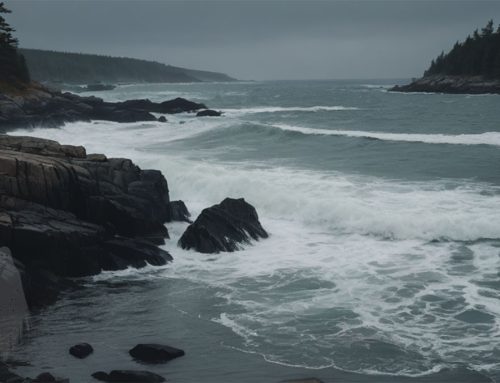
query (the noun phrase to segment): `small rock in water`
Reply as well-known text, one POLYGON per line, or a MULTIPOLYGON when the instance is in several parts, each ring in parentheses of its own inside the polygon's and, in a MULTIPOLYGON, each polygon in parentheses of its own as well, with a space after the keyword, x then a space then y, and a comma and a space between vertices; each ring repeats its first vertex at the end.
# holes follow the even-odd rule
POLYGON ((192 223, 192 222, 189 218, 191 215, 188 210, 185 204, 182 200, 178 200, 180 201, 172 201, 169 203, 170 213, 170 217, 171 221, 178 221, 192 223))
POLYGON ((91 375, 96 379, 102 381, 108 382, 125 383, 152 383, 163 382, 166 380, 162 376, 146 371, 124 370, 113 370, 108 374, 104 372, 97 372, 91 375))
POLYGON ((93 349, 91 345, 87 343, 81 343, 76 345, 75 345, 70 348, 69 351, 70 354, 77 358, 83 359, 90 355, 92 352, 93 354, 93 349))
POLYGON ((159 123, 160 122, 166 123, 168 121, 165 116, 160 116, 158 119, 159 123))
POLYGON ((203 110, 197 113, 196 116, 199 117, 208 116, 212 117, 217 116, 217 117, 222 115, 222 113, 218 111, 207 109, 208 110, 203 110))
POLYGON ((69 379, 58 378, 54 377, 51 373, 46 372, 39 374, 34 380, 26 379, 23 383, 27 382, 40 383, 69 383, 69 379))
POLYGON ((176 348, 165 345, 153 344, 139 344, 129 351, 129 353, 132 357, 140 361, 150 363, 164 363, 175 358, 180 357, 185 355, 185 351, 176 348))
POLYGON ((305 378, 301 379, 297 379, 282 381, 282 383, 322 383, 324 382, 319 379, 315 378, 305 378))

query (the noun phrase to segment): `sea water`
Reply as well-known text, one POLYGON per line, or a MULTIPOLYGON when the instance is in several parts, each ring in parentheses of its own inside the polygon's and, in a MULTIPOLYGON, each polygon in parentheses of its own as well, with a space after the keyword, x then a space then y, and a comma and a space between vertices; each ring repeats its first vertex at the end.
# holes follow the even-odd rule
POLYGON ((145 98, 155 101, 184 97, 224 112, 223 117, 199 117, 186 113, 167 116, 168 123, 155 122, 122 124, 102 121, 68 124, 59 129, 20 130, 11 134, 51 138, 66 144, 84 145, 88 151, 131 159, 144 168, 159 168, 168 180, 172 200, 183 199, 195 218, 202 209, 229 197, 243 197, 255 207, 270 238, 244 245, 239 252, 208 255, 180 249, 176 242, 188 224, 167 223, 171 238, 163 247, 171 253, 175 261, 165 267, 104 273, 81 281, 85 288, 66 293, 60 301, 31 317, 31 328, 13 354, 17 358, 32 363, 17 372, 33 376, 42 371, 72 378, 72 382, 90 382, 92 371, 116 369, 147 369, 161 374, 173 382, 277 382, 287 379, 315 376, 327 382, 500 382, 500 95, 403 94, 387 91, 394 81, 285 81, 220 83, 124 85, 96 95, 110 101, 145 98), (136 343, 160 342, 184 349, 187 355, 165 365, 139 366, 126 353, 136 343), (95 354, 82 362, 67 355, 68 347, 83 340, 94 345, 95 354))

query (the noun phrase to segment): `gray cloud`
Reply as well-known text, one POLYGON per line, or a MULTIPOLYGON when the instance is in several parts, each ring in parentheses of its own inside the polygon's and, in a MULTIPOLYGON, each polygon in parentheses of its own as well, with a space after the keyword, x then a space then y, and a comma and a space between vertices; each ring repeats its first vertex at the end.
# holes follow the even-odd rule
POLYGON ((14 11, 8 18, 18 30, 17 34, 23 47, 107 54, 152 59, 174 65, 225 72, 239 78, 251 79, 346 78, 397 78, 418 76, 441 50, 450 48, 455 41, 463 39, 476 28, 481 28, 490 18, 500 23, 500 1, 243 1, 158 1, 26 0, 7 0, 7 5, 14 11))

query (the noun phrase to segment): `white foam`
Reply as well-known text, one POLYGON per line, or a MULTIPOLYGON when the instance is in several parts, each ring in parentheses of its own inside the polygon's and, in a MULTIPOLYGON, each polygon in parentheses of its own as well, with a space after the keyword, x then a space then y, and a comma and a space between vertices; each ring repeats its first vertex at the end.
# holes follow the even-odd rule
POLYGON ((308 112, 331 111, 339 111, 360 110, 356 107, 336 106, 315 106, 307 107, 293 106, 289 107, 273 106, 257 106, 259 107, 243 108, 226 108, 221 110, 227 114, 237 115, 246 114, 265 113, 288 112, 308 112))
POLYGON ((272 127, 287 131, 299 132, 306 135, 339 136, 369 138, 388 141, 411 142, 417 142, 433 144, 479 145, 487 145, 500 146, 500 132, 487 132, 475 134, 460 134, 456 135, 438 134, 422 134, 400 133, 375 132, 371 131, 359 131, 327 129, 311 128, 295 126, 283 124, 273 124, 272 127))

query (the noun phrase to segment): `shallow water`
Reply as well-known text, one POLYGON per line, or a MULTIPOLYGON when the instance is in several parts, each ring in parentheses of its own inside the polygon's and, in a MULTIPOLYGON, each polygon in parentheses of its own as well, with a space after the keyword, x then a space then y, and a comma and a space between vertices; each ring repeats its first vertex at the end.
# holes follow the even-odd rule
POLYGON ((137 368, 125 352, 139 342, 158 341, 185 349, 187 356, 151 369, 176 382, 275 382, 288 378, 316 376, 326 381, 365 382, 459 382, 500 381, 500 250, 500 146, 499 96, 404 94, 387 92, 388 82, 307 81, 212 84, 165 84, 124 86, 97 95, 113 100, 147 97, 159 101, 179 95, 227 112, 223 118, 198 118, 188 114, 167 116, 169 123, 120 124, 101 122, 68 124, 64 128, 14 132, 55 139, 63 143, 85 145, 89 151, 131 158, 143 167, 160 168, 168 179, 172 199, 183 199, 195 216, 204 208, 228 196, 243 197, 255 206, 271 238, 248 245, 235 254, 201 255, 175 246, 186 224, 167 224, 172 238, 165 246, 176 260, 165 268, 103 274, 85 281, 86 289, 67 294, 59 303, 32 318, 32 328, 14 354, 33 363, 19 372, 34 375, 44 368, 85 383, 96 369, 137 368), (67 347, 82 340, 95 344, 96 354, 82 362, 67 357, 67 347))

